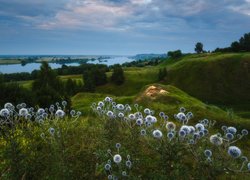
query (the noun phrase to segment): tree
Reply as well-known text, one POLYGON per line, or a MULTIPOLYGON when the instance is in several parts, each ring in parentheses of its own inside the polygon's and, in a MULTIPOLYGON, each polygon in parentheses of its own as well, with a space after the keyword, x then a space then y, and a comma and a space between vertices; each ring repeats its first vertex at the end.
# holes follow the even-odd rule
POLYGON ((194 50, 198 53, 203 53, 204 52, 203 48, 203 44, 201 42, 197 42, 199 43, 196 43, 195 48, 194 50))
POLYGON ((113 72, 111 77, 111 81, 117 85, 120 85, 124 83, 125 79, 123 70, 121 66, 122 65, 117 64, 115 65, 114 66, 113 72))
POLYGON ((240 38, 239 43, 242 51, 248 51, 249 53, 250 49, 250 32, 245 34, 244 35, 244 36, 240 38))
POLYGON ((167 75, 167 71, 166 68, 160 68, 158 74, 158 80, 161 81, 165 79, 167 75))
POLYGON ((89 92, 94 92, 95 90, 96 85, 95 87, 94 73, 93 70, 88 70, 84 72, 83 75, 84 86, 83 87, 84 91, 89 92))
POLYGON ((240 43, 236 41, 232 43, 231 46, 231 50, 234 52, 239 52, 241 48, 240 43))
POLYGON ((177 50, 175 51, 169 51, 167 54, 168 56, 174 59, 180 58, 182 55, 182 54, 181 50, 177 50))
POLYGON ((55 73, 51 68, 47 62, 42 62, 42 64, 40 68, 40 70, 37 75, 37 79, 35 79, 32 85, 32 90, 35 92, 38 103, 41 106, 47 107, 51 104, 62 100, 64 96, 64 88, 62 83, 57 77, 55 73))

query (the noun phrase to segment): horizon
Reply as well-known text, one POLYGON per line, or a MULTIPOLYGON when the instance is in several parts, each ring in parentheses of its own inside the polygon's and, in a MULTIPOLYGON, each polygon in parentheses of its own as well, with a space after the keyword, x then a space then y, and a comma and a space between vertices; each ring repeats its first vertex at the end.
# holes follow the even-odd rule
POLYGON ((228 47, 232 42, 237 40, 250 29, 250 0, 228 1, 216 2, 218 1, 194 0, 169 1, 160 0, 67 0, 52 2, 48 0, 35 0, 37 1, 25 0, 21 1, 17 0, 0 0, 1 4, 0 11, 0 21, 1 25, 0 34, 0 54, 7 55, 86 55, 90 54, 95 55, 99 54, 104 55, 116 54, 116 55, 156 54, 160 54, 179 49, 184 53, 190 53, 194 52, 195 43, 202 42, 205 50, 211 51, 218 47, 228 47))

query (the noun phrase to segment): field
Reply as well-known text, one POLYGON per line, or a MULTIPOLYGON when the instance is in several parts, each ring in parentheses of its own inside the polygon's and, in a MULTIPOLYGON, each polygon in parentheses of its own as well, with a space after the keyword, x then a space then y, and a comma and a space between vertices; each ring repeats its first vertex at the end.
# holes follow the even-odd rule
MULTIPOLYGON (((230 145, 235 145, 241 149, 244 156, 250 157, 250 139, 241 134, 242 129, 250 130, 249 103, 239 103, 248 100, 247 88, 249 76, 241 67, 249 61, 250 57, 249 52, 240 54, 222 54, 188 55, 180 59, 170 59, 157 66, 138 68, 124 68, 125 83, 119 86, 109 82, 105 85, 97 87, 94 93, 79 92, 71 98, 73 109, 82 112, 81 116, 65 111, 69 114, 61 119, 56 116, 56 112, 48 118, 26 124, 18 125, 12 135, 3 137, 0 142, 0 157, 5 160, 0 162, 1 178, 6 179, 17 177, 21 179, 55 179, 107 179, 111 174, 122 179, 237 179, 248 179, 247 161, 240 158, 232 158, 227 152, 230 145), (189 144, 193 137, 191 133, 183 138, 179 134, 183 125, 194 126, 198 133, 198 123, 203 123, 209 134, 204 136, 194 144, 189 144), (149 126, 139 125, 131 117, 140 111, 145 119, 149 115, 145 111, 146 107, 150 109, 151 115, 156 117, 158 121, 149 126), (237 127, 237 132, 233 133, 233 140, 227 140, 226 131, 221 130, 222 126, 237 127), (124 104, 124 108, 129 106, 131 110, 121 110, 117 111, 109 101, 103 99, 110 97, 118 104, 124 104), (217 135, 218 131, 223 138, 223 145, 219 146, 214 145, 211 140, 211 135, 217 135), (173 140, 168 139, 171 132, 166 127, 167 122, 174 122, 177 126, 173 140), (167 67, 168 74, 164 81, 158 82, 158 69, 167 67), (182 122, 177 116, 183 111, 187 116, 188 112, 192 112, 192 118, 190 115, 188 122, 182 122), (215 77, 224 77, 226 72, 235 72, 224 78, 224 86, 215 86, 220 80, 215 77), (115 163, 113 159, 115 154, 121 154, 123 163, 115 163), (241 87, 236 82, 238 75, 245 75, 241 87), (232 98, 226 100, 228 93, 224 88, 229 88, 232 98), (213 156, 204 155, 205 150, 212 150, 213 156), (219 90, 213 93, 214 97, 210 94, 209 87, 219 90), (163 133, 161 137, 153 132, 159 130, 163 133), (119 112, 123 112, 126 118, 119 118, 119 112), (217 102, 220 106, 215 106, 212 102, 217 102), (142 135, 143 130, 147 131, 146 135, 142 135), (210 98, 211 102, 207 102, 205 98, 210 98), (237 93, 236 87, 243 95, 237 93), (133 164, 127 166, 128 161, 133 164), (115 117, 108 115, 114 113, 115 117), (108 169, 109 164, 113 169, 108 169), (220 91, 224 92, 220 95, 220 91)), ((82 75, 59 76, 59 78, 64 81, 70 78, 82 82, 82 75)), ((25 88, 31 88, 32 81, 18 82, 25 88)), ((106 74, 110 78, 111 72, 106 74)), ((34 118, 38 115, 34 114, 34 118)))

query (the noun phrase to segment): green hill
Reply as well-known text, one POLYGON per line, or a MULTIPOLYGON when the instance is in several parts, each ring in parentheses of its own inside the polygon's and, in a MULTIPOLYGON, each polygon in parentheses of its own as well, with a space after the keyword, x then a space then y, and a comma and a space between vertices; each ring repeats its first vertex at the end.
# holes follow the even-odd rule
POLYGON ((168 75, 166 79, 165 83, 173 85, 181 89, 191 95, 205 102, 213 104, 224 105, 241 108, 249 109, 250 99, 250 53, 231 53, 225 54, 218 53, 214 54, 188 55, 180 59, 176 60, 171 60, 167 61, 159 66, 167 67, 168 71, 168 75))

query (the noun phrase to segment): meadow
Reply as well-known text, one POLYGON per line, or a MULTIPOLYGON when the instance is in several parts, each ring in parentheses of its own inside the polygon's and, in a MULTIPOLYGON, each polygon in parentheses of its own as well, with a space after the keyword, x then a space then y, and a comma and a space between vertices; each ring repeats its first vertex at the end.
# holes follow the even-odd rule
MULTIPOLYGON (((237 53, 225 54, 218 53, 216 54, 188 55, 182 58, 167 60, 157 66, 147 67, 130 67, 124 68, 125 82, 119 86, 109 82, 96 88, 94 93, 80 92, 72 97, 72 109, 67 109, 65 102, 60 102, 48 107, 37 107, 31 108, 23 103, 17 105, 5 104, 6 111, 1 111, 0 170, 2 179, 157 179, 247 179, 249 175, 250 164, 248 160, 250 156, 250 142, 247 134, 250 128, 249 113, 249 84, 250 76, 248 72, 250 53, 237 53), (167 68, 168 74, 163 81, 158 81, 158 72, 161 67, 167 68), (245 79, 238 81, 242 75, 245 79)), ((82 75, 59 76, 62 81, 73 79, 83 83, 82 75)), ((31 89, 32 81, 17 82, 25 88, 31 89)), ((107 72, 108 79, 112 72, 107 72)))

